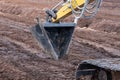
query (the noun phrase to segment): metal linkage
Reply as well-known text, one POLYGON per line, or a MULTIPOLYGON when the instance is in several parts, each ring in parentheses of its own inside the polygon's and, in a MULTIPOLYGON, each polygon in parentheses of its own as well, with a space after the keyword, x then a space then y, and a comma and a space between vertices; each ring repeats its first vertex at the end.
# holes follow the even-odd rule
POLYGON ((99 8, 102 1, 103 0, 94 0, 91 2, 90 3, 91 0, 85 0, 85 5, 84 3, 83 7, 78 6, 76 0, 70 0, 69 0, 71 5, 72 13, 73 14, 75 18, 74 23, 78 24, 77 23, 78 19, 81 18, 91 18, 96 15, 97 12, 99 8), (73 1, 74 1, 74 5, 78 8, 76 9, 74 9, 73 6, 73 1))

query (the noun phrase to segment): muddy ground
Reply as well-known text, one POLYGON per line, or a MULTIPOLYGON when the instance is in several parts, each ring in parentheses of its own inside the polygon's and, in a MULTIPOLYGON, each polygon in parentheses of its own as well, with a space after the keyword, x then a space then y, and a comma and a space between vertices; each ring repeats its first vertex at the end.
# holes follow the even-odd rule
POLYGON ((77 67, 81 60, 89 59, 108 58, 120 58, 120 4, 119 6, 120 2, 119 0, 103 0, 100 10, 97 15, 97 16, 91 19, 87 19, 87 20, 83 19, 79 20, 78 26, 76 28, 70 48, 69 54, 67 56, 60 60, 56 61, 54 60, 48 55, 43 52, 33 37, 30 31, 30 28, 36 24, 36 22, 35 17, 40 16, 44 22, 45 16, 44 10, 51 7, 59 2, 61 0, 0 0, 0 80, 74 80, 75 78, 75 71, 77 67))

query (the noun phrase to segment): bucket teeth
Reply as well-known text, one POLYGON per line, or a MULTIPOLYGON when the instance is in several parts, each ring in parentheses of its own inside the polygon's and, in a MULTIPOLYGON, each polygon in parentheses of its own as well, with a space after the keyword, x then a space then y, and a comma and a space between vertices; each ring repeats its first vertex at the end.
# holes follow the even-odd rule
POLYGON ((67 53, 69 46, 72 36, 74 30, 74 26, 73 22, 70 26, 70 23, 68 26, 66 22, 66 24, 62 24, 48 23, 44 23, 46 24, 41 25, 43 24, 38 24, 34 27, 32 28, 32 32, 34 36, 37 40, 42 48, 45 52, 51 54, 54 59, 57 60, 60 58, 62 58, 66 53, 67 55, 67 53))

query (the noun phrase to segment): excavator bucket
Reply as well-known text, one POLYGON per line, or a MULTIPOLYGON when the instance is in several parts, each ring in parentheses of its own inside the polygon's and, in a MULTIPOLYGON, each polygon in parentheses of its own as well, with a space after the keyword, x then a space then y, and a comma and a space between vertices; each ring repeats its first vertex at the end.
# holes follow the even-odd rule
POLYGON ((46 53, 47 53, 51 54, 54 59, 57 60, 60 58, 62 58, 66 53, 67 55, 67 52, 69 48, 69 47, 72 37, 75 26, 75 24, 73 23, 51 23, 47 22, 43 24, 41 23, 37 24, 36 26, 32 28, 32 32, 35 37, 40 44, 42 48, 45 52, 46 53))

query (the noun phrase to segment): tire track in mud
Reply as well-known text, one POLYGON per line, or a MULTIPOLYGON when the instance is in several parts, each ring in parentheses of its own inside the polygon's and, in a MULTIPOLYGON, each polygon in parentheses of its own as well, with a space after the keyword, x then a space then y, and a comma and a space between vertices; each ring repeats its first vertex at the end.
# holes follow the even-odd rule
POLYGON ((75 47, 73 47, 71 52, 75 54, 73 56, 77 57, 76 56, 78 57, 79 56, 78 60, 80 57, 81 59, 82 60, 89 59, 93 58, 91 59, 102 58, 111 57, 107 51, 106 51, 102 48, 98 48, 94 45, 91 45, 91 44, 78 41, 74 40, 74 44, 72 45, 75 47), (81 58, 81 57, 82 57, 83 58, 81 58))
MULTIPOLYGON (((115 45, 119 42, 118 33, 117 35, 113 34, 115 35, 112 34, 112 35, 108 33, 103 32, 96 30, 87 28, 83 29, 85 28, 78 28, 80 27, 76 28, 76 31, 73 38, 74 38, 70 49, 71 52, 70 53, 75 55, 80 57, 81 56, 85 58, 85 59, 89 58, 87 59, 92 58, 104 58, 108 57, 108 58, 110 57, 115 58, 113 57, 117 58, 120 58, 120 52, 119 47, 113 46, 109 44, 111 43, 115 45), (113 43, 109 41, 114 41, 114 43, 113 43), (117 37, 118 39, 116 39, 117 37), (105 40, 106 39, 108 40, 105 40), (115 42, 116 41, 118 42, 115 42)), ((119 45, 118 43, 117 45, 119 45)))
POLYGON ((10 42, 22 47, 21 52, 22 50, 23 49, 32 53, 36 53, 39 57, 44 58, 49 57, 43 53, 40 48, 38 49, 33 47, 33 49, 31 45, 33 43, 29 42, 31 39, 30 40, 28 36, 27 40, 28 38, 28 42, 24 43, 26 42, 23 40, 22 41, 23 37, 21 35, 18 39, 16 38, 12 38, 15 37, 18 35, 19 36, 18 32, 19 34, 19 29, 21 31, 20 34, 22 33, 22 34, 26 35, 30 35, 30 29, 23 24, 21 23, 22 24, 18 24, 18 22, 13 21, 9 20, 7 24, 3 23, 5 22, 3 18, 3 20, 4 21, 0 20, 0 24, 5 25, 5 29, 8 27, 8 28, 12 28, 8 31, 4 31, 4 30, 0 31, 1 35, 2 34, 4 35, 0 37, 2 38, 0 39, 4 40, 8 40, 10 42), (9 34, 14 32, 17 31, 18 33, 17 32, 15 36, 11 36, 11 34, 9 34))
POLYGON ((99 49, 100 48, 106 51, 107 52, 109 52, 107 54, 103 53, 105 55, 111 57, 115 57, 119 58, 120 56, 120 50, 119 50, 109 47, 104 46, 95 42, 92 42, 88 40, 82 39, 77 39, 77 38, 75 39, 79 42, 77 43, 84 43, 94 46, 99 49))
POLYGON ((30 25, 24 24, 25 23, 16 22, 7 18, 2 18, 1 16, 0 21, 1 26, 2 25, 5 25, 5 27, 9 27, 14 28, 22 30, 20 31, 30 32, 30 25))
POLYGON ((8 37, 4 37, 6 36, 2 37, 1 35, 1 39, 6 40, 10 42, 20 46, 27 51, 31 52, 32 53, 40 53, 39 57, 44 58, 46 56, 41 52, 43 51, 39 50, 38 50, 34 48, 29 48, 31 47, 23 42, 18 41, 10 38, 8 37), (41 56, 43 55, 45 56, 41 56))
POLYGON ((120 49, 119 44, 120 46, 119 42, 120 44, 120 38, 119 33, 114 33, 110 32, 112 33, 108 32, 110 33, 106 32, 100 31, 92 29, 87 28, 83 29, 85 28, 79 28, 77 29, 76 30, 76 34, 75 32, 76 37, 90 41, 95 42, 104 46, 105 46, 117 49, 118 51, 120 49), (81 34, 83 35, 78 35, 81 34))

